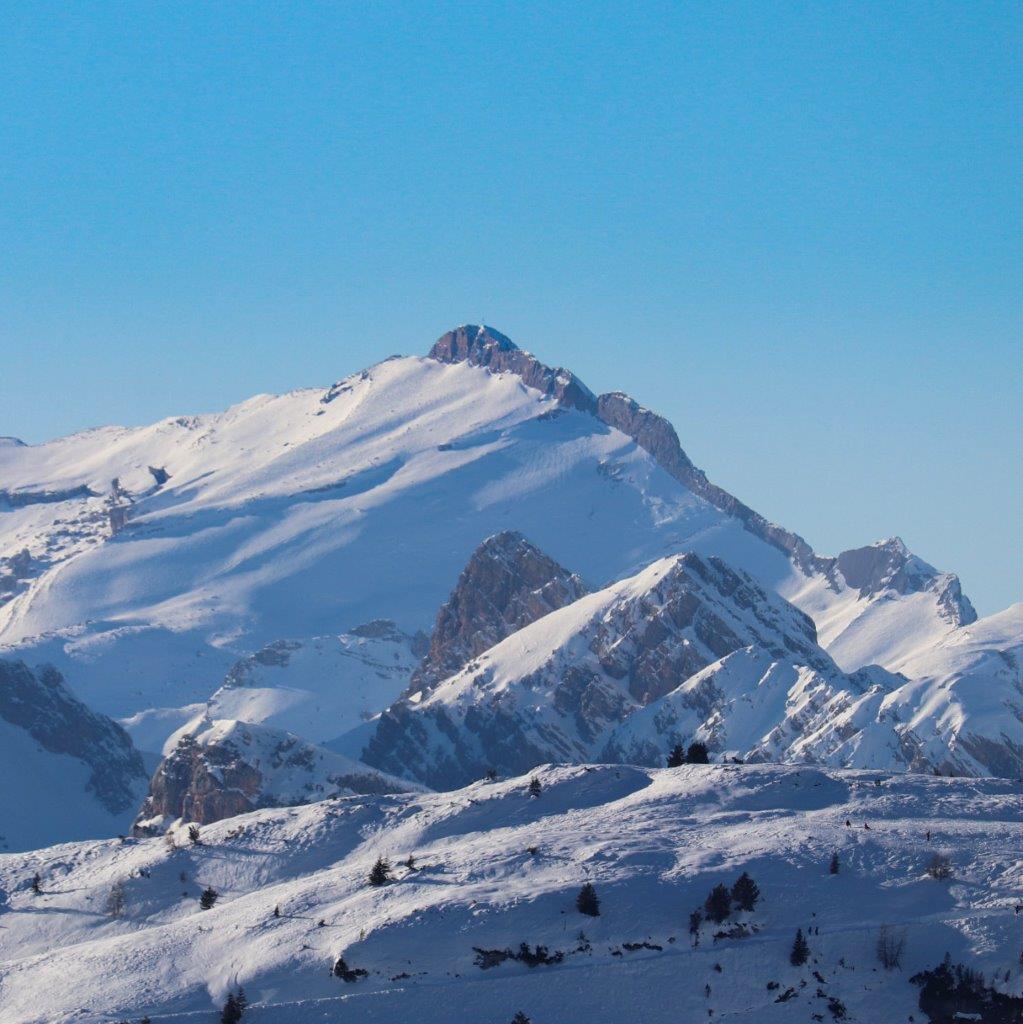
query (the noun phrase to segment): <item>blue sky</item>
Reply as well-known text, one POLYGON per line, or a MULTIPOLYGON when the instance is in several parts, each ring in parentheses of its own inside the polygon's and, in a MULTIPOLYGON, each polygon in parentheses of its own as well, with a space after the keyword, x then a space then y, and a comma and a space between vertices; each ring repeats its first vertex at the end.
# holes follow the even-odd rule
POLYGON ((423 352, 447 326, 483 318, 548 361, 570 366, 595 390, 624 389, 673 420, 690 455, 716 481, 827 553, 896 533, 931 562, 957 571, 982 612, 1023 599, 1023 473, 1023 61, 1023 6, 1008 3, 436 4, 6 4, 0 14, 0 432, 34 442, 102 422, 143 423, 166 415, 219 408, 254 393, 329 382, 394 352, 423 352))

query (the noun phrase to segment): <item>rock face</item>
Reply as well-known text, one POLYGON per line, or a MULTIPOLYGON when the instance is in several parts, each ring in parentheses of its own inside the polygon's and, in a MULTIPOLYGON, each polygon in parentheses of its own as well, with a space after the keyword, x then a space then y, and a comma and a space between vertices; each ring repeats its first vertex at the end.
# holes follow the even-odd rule
POLYGON ((580 599, 516 632, 426 694, 398 702, 382 716, 363 758, 373 765, 444 789, 482 776, 489 768, 515 775, 546 761, 591 761, 604 750, 611 731, 638 709, 663 697, 710 663, 750 645, 775 660, 789 660, 838 678, 842 674, 817 643, 813 623, 806 615, 715 558, 686 554, 658 561, 638 575, 580 599))
POLYGON ((359 794, 400 792, 415 788, 343 756, 317 747, 285 731, 234 721, 214 721, 183 736, 169 756, 157 767, 135 825, 136 835, 159 834, 177 819, 206 824, 262 807, 293 806, 329 798, 359 794))
POLYGON ((843 552, 835 558, 826 560, 826 570, 832 575, 837 571, 847 585, 859 591, 861 597, 869 598, 886 591, 901 595, 929 591, 937 595, 939 608, 949 623, 955 626, 967 625, 976 621, 977 615, 970 601, 962 593, 958 577, 950 573, 941 573, 911 553, 900 538, 895 537, 872 545, 843 552))
POLYGON ((487 538, 472 555, 449 598, 439 611, 427 653, 411 679, 410 693, 426 691, 513 632, 570 603, 587 593, 587 588, 579 577, 561 566, 516 532, 506 531, 487 538))
POLYGON ((591 391, 569 371, 563 368, 551 368, 516 346, 509 338, 484 325, 464 325, 444 334, 430 350, 429 357, 445 363, 465 362, 497 372, 512 372, 521 378, 526 385, 554 398, 562 406, 592 413, 596 412, 597 400, 591 391))
MULTIPOLYGON (((92 711, 74 697, 65 685, 60 673, 50 666, 43 666, 35 673, 22 661, 0 660, 0 718, 27 733, 37 744, 50 753, 72 757, 84 763, 89 769, 88 789, 111 814, 115 815, 127 810, 135 799, 139 784, 146 776, 143 762, 127 734, 117 723, 92 711)), ((9 778, 4 785, 12 785, 9 778)))

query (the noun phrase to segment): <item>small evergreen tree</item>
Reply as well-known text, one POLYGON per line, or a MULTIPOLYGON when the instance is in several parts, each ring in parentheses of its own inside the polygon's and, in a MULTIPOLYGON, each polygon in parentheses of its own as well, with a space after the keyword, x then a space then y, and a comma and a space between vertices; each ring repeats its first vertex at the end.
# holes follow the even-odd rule
POLYGON ((511 1024, 531 1024, 531 1019, 521 1011, 518 1011, 513 1018, 511 1024))
POLYGON ((689 934, 694 937, 695 944, 699 942, 699 933, 703 920, 702 912, 698 909, 691 912, 689 919, 689 934))
POLYGON ((530 797, 539 797, 542 792, 542 786, 538 777, 533 776, 531 779, 528 790, 530 797))
POLYGON ((576 905, 579 912, 589 916, 595 917, 600 915, 599 900, 594 887, 591 883, 587 882, 582 887, 577 896, 576 905))
POLYGON ((247 998, 243 987, 239 986, 236 998, 236 1002, 241 1013, 243 1014, 248 1004, 247 998))
POLYGON ((742 911, 752 911, 760 897, 759 888, 753 879, 744 871, 734 885, 731 891, 731 898, 742 911))
POLYGON ((211 909, 215 904, 220 894, 209 885, 203 891, 200 897, 200 905, 201 909, 206 910, 211 909))
POLYGON ((686 762, 690 764, 709 764, 709 752, 706 744, 698 741, 695 741, 690 744, 686 753, 686 762))
POLYGON ((124 910, 125 898, 123 884, 120 882, 115 882, 112 886, 108 894, 105 904, 105 910, 108 915, 113 918, 120 918, 124 910))
POLYGON ((721 923, 728 917, 731 911, 731 896, 727 887, 720 883, 712 889, 705 902, 705 910, 707 918, 716 923, 721 923))
POLYGON ((667 767, 672 768, 678 767, 686 763, 686 753, 685 749, 681 743, 676 743, 669 752, 667 759, 667 767))
POLYGON ((37 871, 32 878, 30 889, 35 894, 41 894, 41 876, 37 871))
POLYGON ((242 1018, 243 1009, 239 1007, 237 999, 233 993, 229 993, 221 1014, 221 1024, 237 1024, 242 1018))
POLYGON ((796 934, 790 955, 790 961, 793 966, 801 966, 806 963, 809 957, 810 950, 801 928, 798 928, 796 934))
POLYGON ((391 868, 387 860, 380 856, 374 865, 368 877, 369 883, 374 886, 382 886, 387 884, 390 880, 391 868))
POLYGON ((829 865, 829 873, 836 876, 840 870, 840 865, 839 856, 836 850, 832 855, 829 865))
POLYGON ((188 830, 188 836, 189 840, 192 845, 201 845, 201 834, 199 825, 195 824, 190 824, 188 830))

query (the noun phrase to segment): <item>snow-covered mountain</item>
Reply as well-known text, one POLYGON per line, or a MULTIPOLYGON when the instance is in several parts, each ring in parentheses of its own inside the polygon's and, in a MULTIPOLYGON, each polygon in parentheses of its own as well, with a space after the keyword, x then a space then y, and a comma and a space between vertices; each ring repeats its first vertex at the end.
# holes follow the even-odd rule
POLYGON ((127 734, 115 722, 90 710, 71 694, 57 670, 46 666, 34 672, 21 662, 0 659, 0 849, 26 849, 68 839, 96 838, 126 832, 145 787, 146 775, 143 762, 127 734))
POLYGON ((0 888, 11 895, 0 915, 0 1003, 4 1024, 104 1024, 147 1017, 155 1024, 207 1024, 240 986, 249 1000, 243 1024, 310 1024, 327 1020, 445 1024, 453 1019, 508 1024, 519 1011, 536 1024, 726 1020, 772 1024, 841 1020, 877 1024, 927 1020, 911 977, 938 966, 945 955, 985 973, 982 994, 1018 1016, 993 1017, 964 992, 941 1020, 1018 1021, 1023 980, 1018 957, 1023 815, 1017 783, 796 767, 714 765, 655 770, 614 766, 545 768, 536 772, 541 795, 532 797, 525 777, 448 792, 329 800, 299 808, 261 810, 202 828, 201 844, 191 845, 183 828, 167 838, 79 843, 0 858, 0 888), (751 912, 726 899, 726 919, 689 928, 715 885, 731 887, 747 871, 760 891, 751 912), (899 968, 883 969, 876 948, 883 935, 902 947, 899 968), (576 897, 586 881, 594 884, 600 916, 580 914, 576 897), (391 883, 374 888, 367 876, 380 855, 392 865, 391 883), (806 964, 789 962, 797 927, 809 944, 806 964), (202 910, 200 896, 208 888, 216 899, 202 910), (331 974, 342 958, 344 977, 331 974))
POLYGON ((41 445, 0 445, 0 552, 6 598, 0 610, 0 642, 34 663, 55 663, 90 706, 118 718, 206 701, 235 660, 278 640, 336 635, 373 619, 391 618, 405 634, 428 629, 470 555, 483 539, 505 529, 518 532, 597 589, 683 549, 720 557, 811 613, 844 668, 903 658, 908 634, 917 646, 932 644, 974 617, 955 580, 900 552, 865 565, 863 557, 820 558, 800 537, 771 524, 713 484, 687 459, 670 424, 619 393, 595 397, 568 371, 550 369, 489 328, 463 327, 444 336, 426 358, 393 358, 328 388, 256 397, 221 414, 172 418, 146 428, 99 428, 41 445))
POLYGON ((414 787, 350 759, 307 742, 289 732, 237 721, 207 721, 182 734, 152 777, 148 793, 134 826, 138 834, 161 835, 179 821, 206 824, 263 807, 302 805, 331 797, 402 792, 414 787))
MULTIPOLYGON (((699 734, 716 754, 779 760, 811 760, 857 766, 859 744, 851 741, 852 727, 832 729, 827 746, 801 742, 825 728, 841 709, 862 726, 864 700, 875 703, 903 680, 875 667, 847 676, 818 644, 809 616, 719 560, 689 553, 658 560, 639 574, 576 601, 515 632, 424 695, 415 692, 382 715, 364 756, 369 763, 442 789, 463 784, 493 769, 514 775, 542 762, 612 760, 658 765, 672 745, 699 734)), ((901 743, 889 723, 885 737, 896 740, 883 764, 905 766, 901 743)))

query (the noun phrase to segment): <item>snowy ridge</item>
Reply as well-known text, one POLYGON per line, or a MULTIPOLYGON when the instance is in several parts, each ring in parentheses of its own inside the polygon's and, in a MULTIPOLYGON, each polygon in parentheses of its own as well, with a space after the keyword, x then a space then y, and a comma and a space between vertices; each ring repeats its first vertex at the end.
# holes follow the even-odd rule
POLYGON ((813 624, 807 616, 717 559, 704 560, 691 553, 657 561, 637 575, 578 600, 517 631, 420 699, 418 695, 396 704, 383 715, 363 757, 371 764, 442 789, 479 777, 491 768, 516 774, 544 761, 588 761, 599 756, 611 730, 640 707, 660 699, 706 665, 750 645, 776 658, 788 657, 838 678, 843 675, 816 643, 813 624))

